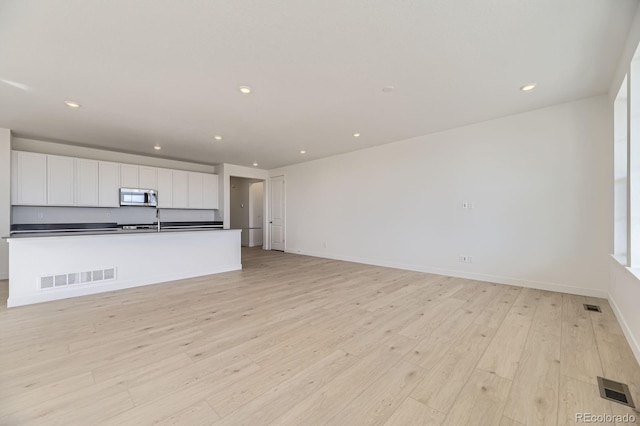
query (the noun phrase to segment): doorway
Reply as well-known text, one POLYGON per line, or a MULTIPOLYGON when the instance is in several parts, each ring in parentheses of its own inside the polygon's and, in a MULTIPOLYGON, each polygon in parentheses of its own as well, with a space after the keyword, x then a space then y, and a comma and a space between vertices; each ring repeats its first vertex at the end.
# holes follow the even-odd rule
POLYGON ((230 229, 242 229, 241 240, 241 246, 248 247, 263 246, 265 240, 264 235, 264 203, 265 181, 256 179, 236 177, 230 176, 230 229))

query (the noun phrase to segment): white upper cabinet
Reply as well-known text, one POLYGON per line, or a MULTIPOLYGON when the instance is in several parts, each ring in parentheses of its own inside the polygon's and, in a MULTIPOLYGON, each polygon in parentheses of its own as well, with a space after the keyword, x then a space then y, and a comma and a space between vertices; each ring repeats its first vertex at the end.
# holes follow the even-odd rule
POLYGON ((182 171, 172 170, 172 208, 189 208, 188 195, 189 197, 189 183, 188 172, 182 171))
POLYGON ((18 151, 12 151, 12 204, 29 205, 47 205, 47 156, 43 154, 18 151))
POLYGON ((127 164, 120 164, 120 181, 121 187, 126 188, 139 188, 139 166, 135 165, 127 164))
POLYGON ((11 190, 12 205, 37 205, 111 207, 119 207, 120 203, 119 191, 121 187, 128 188, 154 189, 158 191, 158 208, 198 209, 218 209, 218 176, 214 174, 192 172, 61 156, 19 151, 12 151, 11 190))
POLYGON ((218 209, 218 176, 216 175, 203 173, 189 172, 189 194, 188 205, 190 209, 218 209))
POLYGON ((71 157, 48 155, 47 158, 47 204, 59 206, 71 206, 75 204, 75 163, 76 159, 71 157))
POLYGON ((118 207, 120 199, 119 191, 120 185, 120 164, 109 162, 99 161, 99 206, 104 207, 118 207))
POLYGON ((139 188, 144 189, 151 189, 158 190, 157 179, 157 168, 144 166, 139 166, 139 188))
POLYGON ((189 184, 188 189, 188 207, 191 209, 203 209, 203 195, 204 181, 202 173, 188 172, 188 180, 189 184))
POLYGON ((213 174, 204 174, 203 177, 204 184, 203 185, 203 209, 218 209, 218 176, 213 174))
POLYGON ((158 202, 158 208, 173 208, 173 171, 166 169, 157 169, 157 180, 158 202))
POLYGON ((76 205, 83 206, 95 206, 99 205, 99 163, 97 160, 79 159, 76 159, 76 205))

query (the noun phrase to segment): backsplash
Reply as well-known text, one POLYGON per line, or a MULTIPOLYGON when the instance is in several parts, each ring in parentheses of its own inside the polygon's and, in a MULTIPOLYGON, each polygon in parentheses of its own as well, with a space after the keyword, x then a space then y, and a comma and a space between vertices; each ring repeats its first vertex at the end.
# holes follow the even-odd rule
MULTIPOLYGON (((12 224, 59 223, 91 223, 114 222, 121 224, 150 224, 156 222, 156 209, 149 207, 121 207, 117 208, 47 207, 23 206, 12 206, 12 224)), ((181 221, 212 221, 221 220, 218 210, 161 209, 160 209, 160 221, 176 222, 181 221)))

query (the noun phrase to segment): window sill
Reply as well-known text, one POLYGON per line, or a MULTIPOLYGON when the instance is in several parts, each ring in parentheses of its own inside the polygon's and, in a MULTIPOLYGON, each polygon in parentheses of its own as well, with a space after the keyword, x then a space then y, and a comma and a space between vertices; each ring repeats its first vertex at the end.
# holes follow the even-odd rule
POLYGON ((626 256, 622 255, 616 255, 612 254, 611 257, 622 267, 629 273, 634 276, 634 277, 640 281, 640 267, 628 267, 626 264, 626 256))

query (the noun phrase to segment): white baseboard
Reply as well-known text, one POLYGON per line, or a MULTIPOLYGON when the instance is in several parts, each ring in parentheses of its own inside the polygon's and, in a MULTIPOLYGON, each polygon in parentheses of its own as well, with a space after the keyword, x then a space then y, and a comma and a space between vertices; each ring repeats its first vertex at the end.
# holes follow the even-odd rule
POLYGON ((236 265, 224 265, 211 269, 172 274, 164 274, 161 276, 151 276, 143 281, 137 280, 116 280, 111 282, 84 286, 80 285, 71 289, 67 288, 53 289, 53 291, 47 290, 34 294, 23 296, 13 297, 9 296, 7 303, 8 308, 50 301, 102 293, 131 288, 156 284, 160 284, 178 280, 191 278, 238 270, 242 270, 242 264, 236 265))
POLYGON ((526 280, 515 278, 453 270, 419 265, 415 265, 392 262, 381 261, 349 256, 339 256, 331 254, 287 249, 286 253, 298 254, 310 256, 365 264, 384 267, 441 275, 453 277, 515 286, 529 288, 600 298, 608 298, 608 291, 569 286, 557 283, 526 280))
POLYGON ((628 324, 624 317, 615 300, 612 295, 609 295, 609 303, 620 325, 632 351, 635 357, 640 365, 640 345, 636 338, 631 331, 631 329, 628 324))

